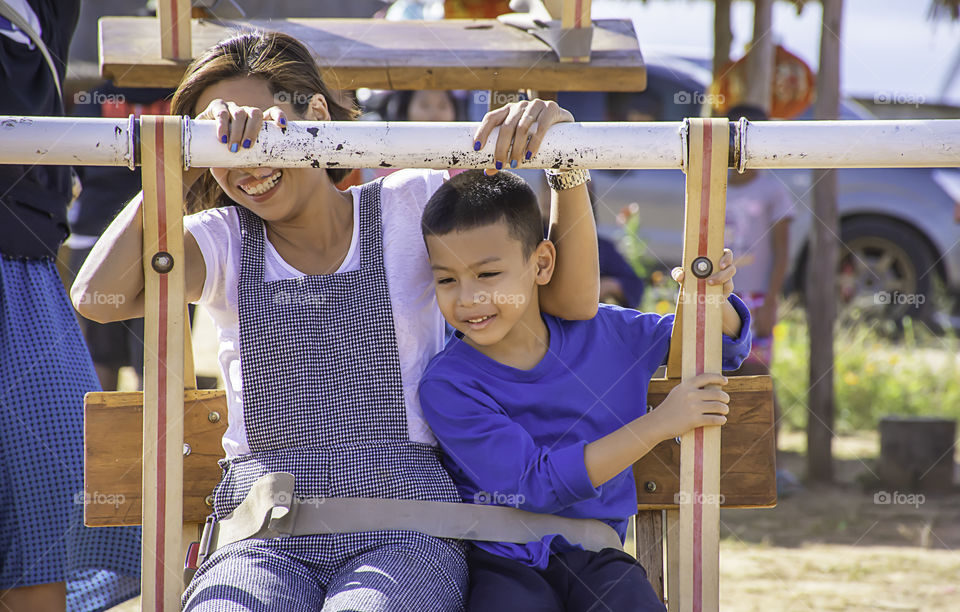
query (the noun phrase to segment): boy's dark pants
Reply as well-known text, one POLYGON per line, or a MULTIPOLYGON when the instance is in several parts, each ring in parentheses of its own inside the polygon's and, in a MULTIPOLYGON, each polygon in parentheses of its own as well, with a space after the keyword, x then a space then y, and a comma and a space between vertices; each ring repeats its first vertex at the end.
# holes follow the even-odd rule
POLYGON ((542 570, 489 553, 472 545, 467 555, 470 572, 470 590, 467 609, 471 612, 505 612, 511 610, 521 610, 525 612, 664 612, 665 608, 648 581, 644 568, 633 558, 624 552, 609 548, 598 552, 575 550, 552 555, 547 568, 542 570))

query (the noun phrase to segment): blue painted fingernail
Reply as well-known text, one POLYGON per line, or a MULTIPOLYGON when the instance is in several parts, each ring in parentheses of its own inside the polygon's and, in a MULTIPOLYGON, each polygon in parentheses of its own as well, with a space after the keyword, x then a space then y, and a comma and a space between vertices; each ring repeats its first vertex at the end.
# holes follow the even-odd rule
POLYGON ((532 157, 532 152, 528 150, 525 155, 525 159, 528 160, 532 157))
POLYGON ((474 144, 474 149, 475 151, 479 151, 481 147, 481 143, 478 139, 474 144))
POLYGON ((287 120, 284 118, 280 118, 279 123, 283 126, 285 126, 287 124, 287 120))
POLYGON ((221 142, 225 144, 225 142, 226 144, 228 139, 227 135, 223 135, 222 137, 221 135, 221 142))
POLYGON ((501 161, 496 161, 495 164, 495 168, 498 170, 502 169, 503 164, 502 163, 501 161))
POLYGON ((234 153, 236 153, 238 150, 238 143, 232 143, 230 146, 230 151, 234 153))
POLYGON ((249 139, 245 139, 242 146, 245 148, 249 148, 251 145, 251 140, 249 139))
POLYGON ((511 168, 516 168, 518 164, 517 160, 514 159, 510 161, 510 164, 511 168))

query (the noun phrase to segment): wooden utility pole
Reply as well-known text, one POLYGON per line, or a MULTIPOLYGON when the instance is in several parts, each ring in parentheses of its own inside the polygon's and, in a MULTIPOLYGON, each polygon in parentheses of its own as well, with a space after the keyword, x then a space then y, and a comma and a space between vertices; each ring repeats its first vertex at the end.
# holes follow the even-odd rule
POLYGON ((774 40, 772 30, 772 14, 773 0, 755 0, 755 9, 753 33, 752 41, 747 55, 748 79, 746 85, 746 93, 743 99, 743 103, 762 109, 769 114, 771 108, 774 59, 774 40))
MULTIPOLYGON (((813 203, 815 219, 806 276, 807 315, 810 340, 810 352, 807 437, 807 476, 811 482, 828 483, 833 481, 832 442, 835 410, 833 334, 836 316, 836 279, 839 227, 836 201, 837 195, 836 170, 813 170, 813 203)), ((813 117, 820 120, 834 120, 838 119, 840 79, 840 43, 842 0, 823 0, 823 17, 817 90, 813 117)))
POLYGON ((729 62, 733 36, 731 25, 731 0, 715 0, 714 29, 714 48, 712 69, 714 83, 718 80, 725 65, 729 62))

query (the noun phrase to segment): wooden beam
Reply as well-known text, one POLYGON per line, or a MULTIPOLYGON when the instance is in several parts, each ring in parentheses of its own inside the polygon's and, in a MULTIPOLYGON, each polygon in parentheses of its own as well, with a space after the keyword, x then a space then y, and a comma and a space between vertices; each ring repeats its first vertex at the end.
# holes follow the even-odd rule
POLYGON ((157 0, 157 22, 161 44, 161 58, 169 60, 189 60, 192 56, 191 33, 191 0, 157 0))
POLYGON ((179 610, 182 589, 181 552, 183 486, 183 413, 185 313, 185 285, 182 216, 182 129, 180 117, 143 116, 141 120, 141 148, 143 184, 143 263, 145 280, 144 387, 142 476, 143 488, 142 521, 143 525, 141 587, 143 609, 159 612, 179 610))
POLYGON ((635 538, 636 546, 635 557, 645 570, 650 583, 660 600, 664 602, 664 580, 662 511, 654 510, 650 511, 639 511, 635 517, 635 538))
MULTIPOLYGON (((690 119, 688 133, 689 151, 686 169, 686 203, 683 266, 685 272, 681 295, 683 316, 682 329, 682 379, 686 380, 705 372, 721 373, 721 327, 722 287, 705 283, 709 271, 700 279, 695 274, 695 261, 709 260, 713 272, 718 270, 723 244, 729 129, 727 119, 690 119)), ((679 532, 680 610, 684 612, 718 611, 719 605, 720 426, 698 428, 683 435, 681 440, 679 532)))
MULTIPOLYGON (((598 20, 594 22, 590 64, 560 63, 548 45, 522 30, 493 20, 393 21, 361 19, 279 19, 268 21, 253 20, 242 24, 254 28, 283 31, 296 37, 312 49, 329 85, 334 88, 519 90, 524 88, 556 90, 560 84, 572 91, 643 91, 646 86, 646 70, 631 20, 598 20)), ((163 56, 154 18, 106 17, 100 20, 101 75, 124 87, 176 87, 190 58, 236 32, 237 23, 217 23, 205 20, 191 21, 192 52, 186 58, 170 59, 163 56)))

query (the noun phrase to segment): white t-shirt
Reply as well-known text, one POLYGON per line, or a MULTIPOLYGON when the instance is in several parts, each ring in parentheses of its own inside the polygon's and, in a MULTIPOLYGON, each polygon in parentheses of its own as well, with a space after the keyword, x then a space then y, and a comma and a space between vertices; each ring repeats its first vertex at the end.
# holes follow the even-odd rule
MULTIPOLYGON (((420 379, 428 361, 443 347, 444 323, 436 302, 432 276, 420 230, 420 219, 427 200, 448 176, 447 171, 405 170, 387 176, 382 184, 381 199, 385 269, 393 313, 410 440, 436 445, 436 441, 422 415, 417 392, 420 379)), ((214 320, 219 341, 218 360, 225 383, 228 408, 228 428, 222 439, 227 458, 249 453, 243 414, 239 334, 238 294, 241 247, 239 216, 234 206, 203 211, 184 218, 185 227, 197 241, 206 265, 206 278, 199 303, 206 308, 214 320)), ((283 260, 265 235, 264 280, 269 281, 299 277, 305 275, 283 260)), ((360 268, 359 227, 360 187, 351 187, 354 214, 353 233, 348 253, 336 274, 360 268)))

